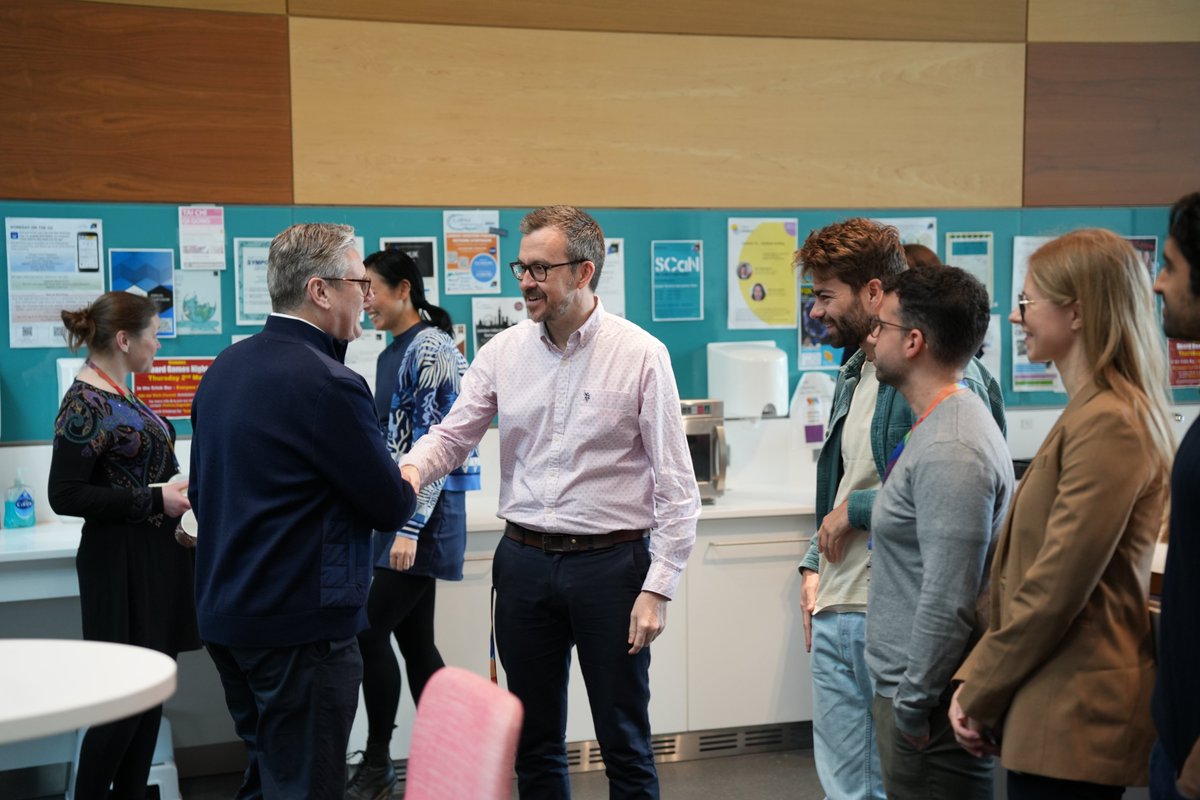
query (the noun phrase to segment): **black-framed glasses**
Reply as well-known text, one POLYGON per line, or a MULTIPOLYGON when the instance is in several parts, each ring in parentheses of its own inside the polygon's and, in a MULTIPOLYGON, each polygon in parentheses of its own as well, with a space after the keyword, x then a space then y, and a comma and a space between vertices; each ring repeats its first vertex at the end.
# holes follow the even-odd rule
POLYGON ((1024 292, 1019 292, 1017 304, 1019 309, 1019 314, 1022 325, 1025 323, 1026 313, 1026 306, 1047 301, 1030 299, 1024 292))
POLYGON ((877 316, 872 316, 869 320, 869 331, 871 335, 877 336, 880 332, 883 326, 893 327, 902 331, 907 331, 912 329, 911 327, 896 323, 890 322, 883 320, 877 316))
POLYGON ((555 264, 543 264, 539 263, 525 264, 519 261, 514 261, 509 263, 510 268, 514 277, 520 280, 527 271, 530 274, 534 281, 539 283, 544 281, 547 276, 548 270, 559 267, 569 266, 581 263, 587 259, 579 259, 555 264))
POLYGON ((324 280, 329 280, 354 283, 358 285, 364 298, 370 294, 372 282, 370 278, 354 278, 334 277, 332 278, 324 278, 324 280))

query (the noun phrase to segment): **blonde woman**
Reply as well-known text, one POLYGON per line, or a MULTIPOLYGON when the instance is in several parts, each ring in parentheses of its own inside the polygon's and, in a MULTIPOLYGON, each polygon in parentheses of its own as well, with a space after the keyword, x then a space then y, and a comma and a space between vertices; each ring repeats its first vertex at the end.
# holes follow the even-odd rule
POLYGON ((1172 444, 1168 425, 1166 352, 1157 328, 1149 276, 1141 259, 1126 241, 1107 230, 1076 230, 1045 245, 1032 256, 1019 302, 1009 319, 1023 330, 1030 361, 1053 361, 1069 394, 1069 403, 1043 443, 1018 488, 992 564, 989 627, 955 677, 960 682, 949 712, 959 744, 977 756, 998 752, 1006 769, 1009 800, 1032 798, 1120 798, 1126 785, 1144 785, 1149 752, 1155 737, 1148 709, 1155 668, 1147 602, 1151 555, 1167 502, 1172 444))

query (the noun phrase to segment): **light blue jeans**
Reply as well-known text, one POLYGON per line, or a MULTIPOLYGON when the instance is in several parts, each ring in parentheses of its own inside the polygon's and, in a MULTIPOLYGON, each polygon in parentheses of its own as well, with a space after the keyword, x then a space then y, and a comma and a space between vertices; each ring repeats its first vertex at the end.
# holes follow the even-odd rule
POLYGON ((812 617, 812 654, 814 755, 818 776, 828 800, 881 800, 885 798, 871 712, 874 693, 865 658, 865 613, 825 611, 812 617))

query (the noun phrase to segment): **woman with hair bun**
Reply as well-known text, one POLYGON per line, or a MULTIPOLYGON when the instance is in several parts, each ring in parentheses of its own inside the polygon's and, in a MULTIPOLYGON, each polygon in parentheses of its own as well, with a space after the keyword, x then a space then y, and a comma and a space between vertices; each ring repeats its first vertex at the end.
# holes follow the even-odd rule
MULTIPOLYGON (((412 698, 415 704, 432 674, 445 665, 433 639, 436 579, 461 581, 466 537, 465 491, 479 488, 478 456, 473 451, 469 461, 444 479, 422 487, 414 515, 401 531, 376 532, 374 575, 367 602, 369 628, 358 636, 363 660, 363 692, 368 722, 368 740, 363 758, 348 781, 346 800, 374 800, 387 795, 396 779, 389 751, 401 690, 401 674, 389 638, 394 636, 404 659, 412 698)), ((426 301, 422 278, 416 264, 401 250, 386 250, 369 255, 363 262, 373 286, 365 304, 375 328, 391 332, 394 341, 379 357, 377 367, 376 405, 390 451, 397 460, 411 449, 412 444, 448 413, 459 393, 461 377, 468 365, 454 344, 452 322, 446 311, 426 301)))
MULTIPOLYGON (((64 396, 56 419, 48 491, 49 502, 55 513, 85 518, 76 560, 84 639, 143 646, 175 658, 179 652, 200 648, 193 596, 194 552, 176 540, 178 520, 189 507, 186 481, 166 482, 179 473, 173 425, 145 406, 127 386, 130 373, 150 370, 157 348, 157 306, 149 299, 124 292, 108 292, 81 310, 61 312, 69 349, 87 348, 86 365, 64 396)), ((163 707, 158 706, 135 716, 90 728, 83 739, 75 780, 75 800, 98 798, 144 798, 163 707)))
POLYGON ((1128 785, 1146 785, 1148 756, 1155 737, 1148 704, 1155 679, 1155 657, 1148 604, 1151 559, 1166 508, 1173 447, 1168 418, 1167 361, 1146 266, 1128 242, 1108 230, 1078 230, 1047 243, 1032 255, 1018 304, 1008 318, 1023 331, 1030 361, 1055 363, 1070 400, 1021 479, 995 551, 990 584, 990 624, 954 678, 962 683, 951 701, 950 718, 960 745, 977 756, 998 752, 1007 772, 1007 798, 1120 798, 1128 785))

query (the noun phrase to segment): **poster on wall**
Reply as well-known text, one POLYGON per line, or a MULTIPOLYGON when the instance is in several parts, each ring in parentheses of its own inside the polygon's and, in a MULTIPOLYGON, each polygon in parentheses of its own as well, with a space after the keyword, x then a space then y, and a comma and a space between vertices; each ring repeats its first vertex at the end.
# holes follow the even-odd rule
POLYGON ((701 240, 663 240, 651 242, 652 314, 652 320, 656 322, 703 320, 703 244, 701 240))
POLYGON ((517 324, 527 318, 524 297, 472 298, 472 311, 474 335, 474 351, 477 355, 480 348, 502 331, 517 324))
POLYGON ((379 250, 401 250, 413 260, 421 276, 426 300, 433 305, 440 305, 438 258, 438 241, 436 237, 381 237, 379 241, 379 250))
POLYGON ((994 306, 996 302, 994 287, 994 234, 990 232, 947 232, 945 240, 945 263, 963 269, 981 282, 987 290, 990 303, 994 306))
POLYGON ((64 343, 61 315, 62 310, 84 308, 105 291, 105 280, 102 268, 103 236, 102 220, 96 219, 5 218, 8 277, 9 347, 14 348, 62 347, 64 343))
POLYGON ((182 335, 213 335, 222 333, 221 271, 189 271, 177 270, 175 274, 176 320, 177 334, 182 335))
POLYGON ((196 391, 200 381, 216 357, 182 357, 178 358, 155 358, 150 373, 133 373, 133 389, 138 398, 159 415, 171 419, 189 419, 196 391))
POLYGON ((795 328, 797 324, 797 286, 792 265, 792 258, 797 245, 798 221, 794 218, 729 218, 728 223, 728 313, 727 326, 731 329, 795 328))
POLYGON ((158 338, 176 338, 175 316, 174 251, 169 249, 126 249, 110 248, 109 253, 110 286, 113 291, 122 291, 147 297, 153 301, 159 310, 158 326, 158 338))
POLYGON ((936 253, 938 240, 937 231, 937 217, 903 217, 901 218, 875 218, 874 221, 884 225, 897 227, 903 244, 921 244, 936 253))
POLYGON ((812 285, 801 285, 801 317, 799 326, 798 369, 803 370, 834 369, 840 368, 843 348, 832 346, 823 323, 810 317, 815 298, 812 285))
POLYGON ((445 290, 448 295, 461 294, 500 294, 500 270, 499 210, 477 211, 443 211, 443 230, 445 241, 445 290))
POLYGON ((183 206, 178 208, 178 231, 180 255, 180 269, 185 270, 214 270, 221 271, 226 268, 224 209, 216 206, 183 206))
POLYGON ((1193 387, 1200 386, 1200 343, 1196 342, 1176 339, 1168 339, 1169 370, 1170 374, 1170 385, 1174 387, 1193 387))
POLYGON ((267 286, 267 268, 271 238, 234 238, 234 244, 236 325, 260 325, 264 323, 271 312, 272 308, 267 286))
POLYGON ((1152 283, 1157 274, 1158 236, 1125 236, 1138 254, 1146 268, 1152 283))
POLYGON ((625 242, 623 238, 605 239, 606 250, 605 259, 596 293, 603 303, 605 312, 626 318, 625 273, 625 242))
MULTIPOLYGON (((1013 340, 1012 357, 1012 388, 1014 392, 1049 391, 1066 393, 1060 377, 1052 363, 1031 362, 1028 357, 1025 342, 1025 336, 1019 323, 1011 326, 1013 340)), ((1019 295, 1023 292, 1029 258, 1042 245, 1052 240, 1053 237, 1016 236, 1013 241, 1012 286, 1011 309, 1019 308, 1019 295)))

